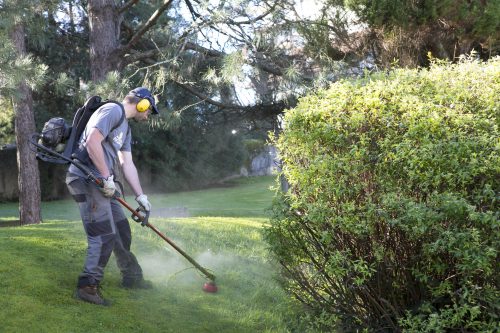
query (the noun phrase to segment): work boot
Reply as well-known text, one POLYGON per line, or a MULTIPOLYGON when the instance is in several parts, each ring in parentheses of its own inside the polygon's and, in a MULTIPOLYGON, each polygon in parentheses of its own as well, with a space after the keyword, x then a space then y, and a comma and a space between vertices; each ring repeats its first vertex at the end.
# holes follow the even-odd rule
POLYGON ((137 279, 130 279, 124 278, 122 281, 121 286, 122 288, 131 289, 152 289, 153 285, 151 281, 145 280, 143 278, 137 279))
POLYGON ((76 298, 81 300, 87 302, 98 305, 109 306, 110 304, 107 300, 103 299, 103 298, 99 290, 97 285, 88 285, 86 286, 78 287, 76 293, 76 298))

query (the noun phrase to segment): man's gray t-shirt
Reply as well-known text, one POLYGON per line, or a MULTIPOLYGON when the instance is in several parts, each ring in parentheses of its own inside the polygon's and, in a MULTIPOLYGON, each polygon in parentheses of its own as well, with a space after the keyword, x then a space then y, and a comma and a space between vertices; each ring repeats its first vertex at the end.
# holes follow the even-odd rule
MULTIPOLYGON (((85 144, 89 134, 93 128, 97 128, 105 138, 102 142, 105 160, 109 170, 113 173, 114 166, 117 161, 117 151, 131 151, 131 135, 127 119, 124 118, 121 123, 123 111, 121 107, 115 103, 107 103, 94 112, 90 118, 82 135, 79 141, 79 149, 86 149, 85 144), (110 131, 115 127, 114 131, 110 131)), ((86 178, 83 172, 73 165, 70 165, 69 172, 86 178)), ((89 165, 92 172, 98 177, 103 177, 93 164, 89 165)))

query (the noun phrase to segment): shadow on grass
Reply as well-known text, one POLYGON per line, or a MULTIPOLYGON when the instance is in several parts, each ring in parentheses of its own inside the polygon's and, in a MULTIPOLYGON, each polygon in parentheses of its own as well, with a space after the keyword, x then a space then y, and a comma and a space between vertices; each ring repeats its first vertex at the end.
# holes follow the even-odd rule
POLYGON ((0 228, 3 227, 8 227, 21 226, 20 220, 1 220, 0 223, 0 228))

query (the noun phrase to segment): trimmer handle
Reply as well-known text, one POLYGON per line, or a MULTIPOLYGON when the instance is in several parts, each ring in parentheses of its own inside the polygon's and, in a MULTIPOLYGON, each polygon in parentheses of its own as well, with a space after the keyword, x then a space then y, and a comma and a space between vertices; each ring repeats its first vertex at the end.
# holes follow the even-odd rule
POLYGON ((140 223, 141 223, 142 226, 146 226, 150 223, 148 221, 150 213, 149 211, 145 211, 139 207, 138 207, 132 215, 131 217, 135 222, 140 223), (144 212, 145 216, 141 216, 140 212, 144 212))

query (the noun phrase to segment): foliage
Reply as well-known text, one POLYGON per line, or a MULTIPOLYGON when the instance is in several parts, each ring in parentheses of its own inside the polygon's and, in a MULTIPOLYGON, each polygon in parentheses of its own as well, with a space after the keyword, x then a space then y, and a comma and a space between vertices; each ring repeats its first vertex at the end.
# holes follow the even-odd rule
POLYGON ((485 60, 494 55, 498 55, 500 51, 500 22, 497 18, 500 14, 500 2, 496 1, 469 0, 411 1, 378 0, 374 1, 358 0, 351 0, 346 3, 360 18, 364 22, 379 33, 379 40, 376 42, 380 60, 387 63, 395 58, 406 65, 429 65, 425 54, 430 51, 439 58, 453 60, 461 54, 467 54, 474 50, 485 60))
POLYGON ((286 289, 310 307, 326 331, 335 327, 348 331, 359 329, 421 332, 468 331, 494 331, 500 315, 499 265, 500 223, 498 194, 500 190, 499 110, 500 100, 500 57, 484 63, 463 58, 459 64, 435 63, 427 70, 398 69, 388 73, 377 73, 362 79, 335 83, 331 88, 302 99, 297 108, 286 113, 284 133, 275 141, 283 163, 283 174, 291 185, 288 193, 278 193, 273 209, 274 217, 266 235, 273 252, 282 265, 286 289))
POLYGON ((266 146, 266 142, 262 139, 252 138, 253 139, 248 139, 244 141, 244 143, 246 150, 250 154, 250 158, 254 158, 255 157, 262 152, 263 152, 266 146))
MULTIPOLYGON (((148 126, 133 124, 134 147, 133 152, 140 171, 145 171, 149 176, 145 178, 144 185, 152 184, 156 190, 176 190, 204 186, 218 180, 239 169, 245 156, 245 152, 239 136, 231 135, 231 128, 236 121, 228 121, 223 114, 212 115, 213 107, 199 104, 199 99, 194 98, 175 85, 168 84, 176 75, 174 69, 179 66, 178 55, 172 55, 172 32, 169 26, 172 21, 181 27, 184 21, 182 17, 173 19, 166 15, 159 20, 157 29, 152 29, 148 36, 154 41, 137 45, 138 49, 161 48, 161 56, 165 63, 154 64, 139 62, 132 63, 118 71, 109 72, 102 82, 88 82, 90 76, 88 65, 89 60, 87 19, 85 11, 76 9, 83 16, 78 20, 69 23, 57 18, 56 12, 49 13, 45 27, 45 34, 51 36, 45 48, 40 48, 35 43, 30 44, 32 51, 37 53, 45 62, 50 64, 50 81, 40 91, 37 97, 37 121, 39 129, 49 117, 61 116, 70 121, 76 108, 89 96, 97 94, 103 97, 120 101, 127 91, 136 86, 148 86, 155 94, 159 94, 160 117, 154 117, 148 126), (198 107, 190 107, 189 102, 198 107)), ((143 22, 147 20, 157 4, 153 2, 141 2, 125 13, 124 17, 128 28, 138 29, 143 22)), ((186 55, 183 65, 193 68, 197 66, 196 61, 186 55)), ((130 30, 125 29, 122 33, 123 43, 130 37, 130 30)), ((62 174, 56 174, 47 179, 56 183, 62 174)), ((72 1, 76 8, 85 5, 82 1, 72 1)))
POLYGON ((14 125, 13 116, 14 112, 11 104, 4 99, 0 97, 0 108, 2 111, 0 114, 0 150, 3 145, 10 143, 13 143, 15 139, 14 132, 14 125))
POLYGON ((41 85, 45 79, 45 74, 47 70, 47 66, 37 61, 33 56, 29 55, 18 57, 10 41, 6 39, 6 35, 0 31, 0 37, 3 41, 2 46, 0 46, 0 95, 6 97, 19 96, 17 89, 20 82, 25 82, 32 89, 41 85))
MULTIPOLYGON (((248 152, 238 143, 251 136, 237 137, 227 134, 233 128, 250 132, 271 130, 276 127, 276 117, 287 107, 295 105, 297 97, 353 72, 368 53, 380 64, 388 65, 382 58, 391 62, 396 58, 403 64, 415 65, 417 59, 427 62, 427 51, 438 57, 445 57, 426 44, 410 47, 408 34, 397 35, 398 22, 389 19, 394 29, 384 26, 385 35, 371 32, 381 27, 373 18, 381 11, 389 16, 384 6, 372 6, 362 1, 323 0, 314 2, 319 9, 313 16, 296 10, 301 3, 308 13, 312 7, 306 1, 286 0, 273 2, 248 0, 214 1, 174 1, 139 39, 134 39, 158 8, 161 1, 115 1, 116 7, 125 6, 120 14, 121 25, 116 61, 111 62, 116 66, 102 83, 90 83, 90 45, 87 0, 55 0, 17 1, 9 0, 0 2, 0 38, 8 41, 8 29, 22 17, 31 24, 26 25, 28 57, 16 59, 8 42, 0 48, 0 93, 4 96, 15 92, 15 81, 27 77, 34 90, 34 109, 38 130, 50 117, 61 116, 70 121, 74 111, 89 95, 96 94, 119 100, 129 88, 141 85, 149 86, 159 98, 162 117, 152 122, 153 132, 163 140, 177 138, 169 145, 154 146, 153 141, 141 138, 146 133, 139 133, 138 147, 143 168, 152 170, 155 177, 164 178, 169 189, 195 185, 190 176, 203 174, 202 165, 225 159, 225 163, 208 167, 207 177, 211 179, 234 172, 233 164, 248 157, 248 152), (213 147, 205 139, 218 143, 219 151, 209 156, 199 153, 203 147, 213 147), (372 42, 377 37, 382 40, 378 48, 367 42, 367 35, 372 42), (192 137, 199 138, 207 145, 190 145, 192 137), (222 142, 230 142, 234 146, 223 151, 219 147, 222 142), (407 49, 412 61, 405 61, 402 49, 407 49), (189 144, 180 150, 179 144, 189 144), (352 15, 352 9, 360 16, 352 15), (185 126, 194 120, 194 125, 185 126)), ((494 43, 495 37, 488 38, 496 29, 497 6, 490 1, 486 7, 474 3, 474 14, 469 19, 480 22, 472 35, 474 42, 488 40, 494 43)), ((454 7, 449 0, 438 6, 435 2, 424 1, 438 8, 432 22, 460 22, 468 20, 452 20, 454 7)), ((405 11, 408 6, 417 8, 422 3, 404 1, 393 6, 403 6, 401 21, 412 22, 410 29, 418 34, 424 27, 412 21, 414 11, 405 11)), ((441 41, 441 35, 430 29, 431 41, 441 41)), ((451 45, 462 42, 458 34, 451 45)), ((454 31, 471 30, 458 26, 454 31)), ((467 5, 460 0, 460 11, 467 5)))
MULTIPOLYGON (((38 87, 46 80, 45 75, 48 68, 34 56, 29 54, 18 56, 13 46, 9 35, 16 24, 23 24, 29 29, 37 32, 38 23, 41 23, 37 19, 43 11, 53 6, 54 1, 49 0, 33 1, 15 1, 8 0, 0 2, 0 38, 3 42, 0 46, 0 95, 5 96, 16 96, 19 82, 26 82, 31 89, 38 87)), ((41 38, 32 38, 35 40, 41 40, 41 38)))
POLYGON ((355 66, 362 66, 367 57, 380 67, 388 68, 396 61, 401 65, 411 67, 422 66, 429 67, 427 53, 431 52, 435 57, 456 61, 460 54, 470 54, 474 49, 482 60, 486 60, 500 53, 500 38, 499 29, 500 1, 432 0, 421 1, 401 0, 323 0, 313 2, 318 9, 316 15, 308 15, 294 10, 299 1, 289 0, 283 6, 288 9, 284 20, 289 30, 296 29, 306 42, 303 51, 319 62, 319 75, 326 69, 330 69, 329 75, 336 75, 340 69, 330 66, 326 60, 341 60, 355 66))
POLYGON ((209 122, 204 119, 202 112, 196 108, 191 108, 183 112, 178 125, 170 129, 151 127, 146 129, 144 125, 134 124, 132 130, 135 143, 133 149, 134 158, 140 170, 149 170, 154 189, 164 191, 183 190, 203 187, 216 182, 227 176, 238 172, 245 158, 245 152, 241 136, 231 134, 231 124, 209 122))
POLYGON ((463 34, 471 32, 477 36, 490 36, 496 38, 500 27, 500 23, 496 18, 500 13, 500 4, 495 1, 482 1, 478 0, 472 1, 457 0, 423 1, 418 2, 407 0, 403 1, 385 0, 368 1, 366 0, 348 0, 348 6, 355 11, 364 21, 375 26, 406 27, 419 25, 434 21, 439 18, 444 20, 449 24, 466 24, 471 27, 470 31, 461 30, 458 34, 463 34))

